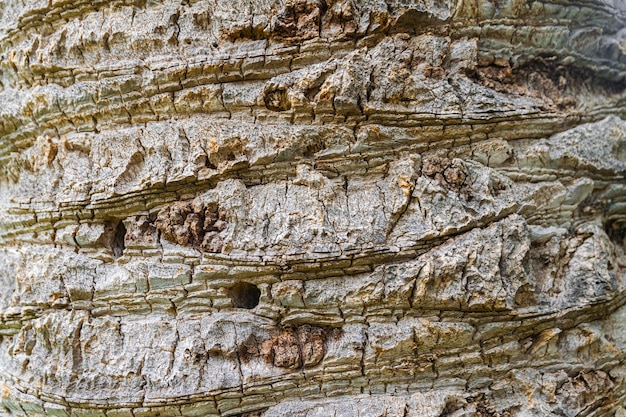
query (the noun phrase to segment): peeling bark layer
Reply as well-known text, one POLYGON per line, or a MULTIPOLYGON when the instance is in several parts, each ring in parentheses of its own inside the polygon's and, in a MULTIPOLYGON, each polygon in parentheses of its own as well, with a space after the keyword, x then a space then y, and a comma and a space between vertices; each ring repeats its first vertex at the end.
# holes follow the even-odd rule
POLYGON ((626 6, 620 0, 534 1, 305 0, 165 1, 139 0, 3 1, 0 11, 0 416, 146 417, 151 416, 510 416, 626 416, 626 6))

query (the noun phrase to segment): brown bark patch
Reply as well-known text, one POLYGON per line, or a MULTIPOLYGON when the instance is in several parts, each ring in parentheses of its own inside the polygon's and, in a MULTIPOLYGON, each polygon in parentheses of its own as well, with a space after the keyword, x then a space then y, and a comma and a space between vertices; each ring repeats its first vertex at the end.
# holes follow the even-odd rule
POLYGON ((219 209, 216 203, 212 203, 205 205, 197 201, 192 202, 177 202, 161 210, 158 214, 156 220, 156 227, 162 238, 181 245, 194 247, 207 252, 217 253, 222 251, 223 239, 220 233, 227 229, 227 220, 225 212, 219 209))
POLYGON ((306 324, 295 328, 290 327, 277 329, 269 339, 259 341, 256 337, 250 337, 239 346, 238 352, 242 362, 248 362, 253 358, 259 356, 266 362, 278 367, 289 369, 309 368, 319 364, 326 354, 326 342, 328 331, 323 328, 306 324))

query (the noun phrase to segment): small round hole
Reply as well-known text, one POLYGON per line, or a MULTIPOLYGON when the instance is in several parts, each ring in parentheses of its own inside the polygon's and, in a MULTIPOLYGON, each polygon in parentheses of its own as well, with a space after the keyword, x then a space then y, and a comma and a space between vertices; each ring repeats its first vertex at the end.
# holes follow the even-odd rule
POLYGON ((246 282, 240 282, 230 288, 228 294, 234 307, 239 308, 252 309, 256 307, 259 303, 261 291, 254 285, 246 282))

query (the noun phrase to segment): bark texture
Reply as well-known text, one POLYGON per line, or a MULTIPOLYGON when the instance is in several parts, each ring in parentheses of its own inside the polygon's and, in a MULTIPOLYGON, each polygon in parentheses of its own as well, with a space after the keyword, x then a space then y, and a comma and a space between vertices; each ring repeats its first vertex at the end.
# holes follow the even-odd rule
POLYGON ((0 5, 0 416, 82 417, 251 416, 419 417, 626 416, 626 3, 621 0, 200 0, 1 0, 0 5))

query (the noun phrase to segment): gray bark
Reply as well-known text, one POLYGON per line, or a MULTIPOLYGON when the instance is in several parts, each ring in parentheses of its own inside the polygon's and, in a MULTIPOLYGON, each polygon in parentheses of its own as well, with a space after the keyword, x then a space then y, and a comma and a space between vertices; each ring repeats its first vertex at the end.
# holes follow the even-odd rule
POLYGON ((147 0, 0 0, 0 416, 146 417, 151 416, 303 416, 468 416, 626 416, 626 4, 620 0, 535 1, 517 0, 235 0, 147 0))

